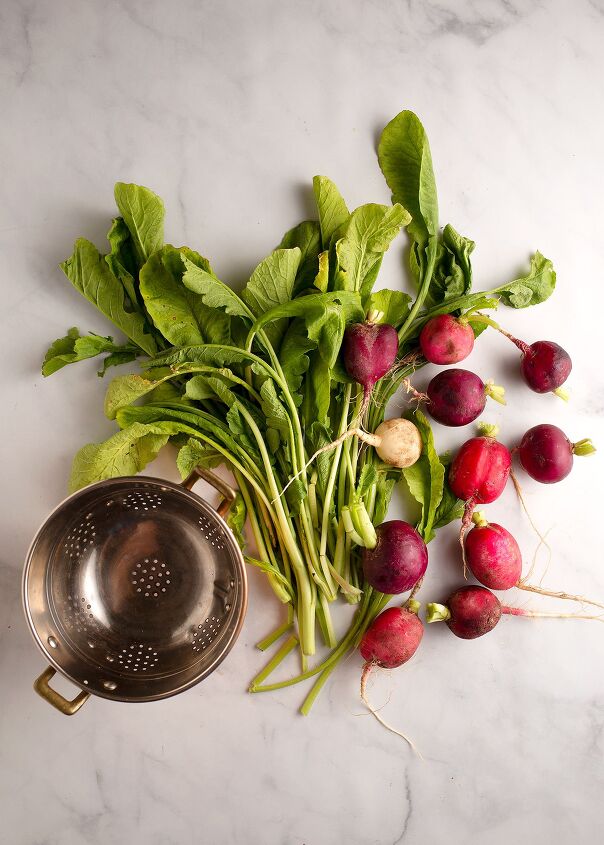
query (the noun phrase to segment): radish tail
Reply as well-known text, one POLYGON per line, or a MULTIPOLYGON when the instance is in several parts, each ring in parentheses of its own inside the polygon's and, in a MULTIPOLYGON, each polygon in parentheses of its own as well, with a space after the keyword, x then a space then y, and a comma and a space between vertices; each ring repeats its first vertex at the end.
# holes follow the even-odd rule
POLYGON ((366 692, 367 679, 375 663, 368 662, 364 665, 361 677, 360 693, 362 701, 375 718, 389 731, 404 739, 415 753, 423 760, 424 759, 419 751, 410 738, 390 725, 381 717, 376 709, 372 706, 367 697, 366 692))
POLYGON ((465 502, 465 507, 459 534, 459 540, 462 552, 464 578, 467 578, 467 561, 465 547, 465 536, 472 522, 472 518, 475 505, 475 499, 472 497, 465 502))
POLYGON ((604 603, 591 600, 583 596, 570 594, 562 591, 552 591, 533 585, 526 583, 523 579, 515 586, 519 589, 555 598, 566 600, 571 600, 583 604, 587 604, 604 609, 604 603))
POLYGON ((569 618, 593 620, 604 622, 604 617, 601 615, 577 614, 571 613, 559 613, 555 612, 524 610, 524 609, 502 605, 501 608, 502 613, 514 616, 533 618, 569 618))
MULTIPOLYGON (((516 493, 527 518, 533 530, 540 540, 540 544, 544 545, 548 551, 548 563, 546 567, 546 572, 552 553, 552 549, 545 537, 538 528, 532 518, 524 499, 521 486, 512 468, 510 474, 516 493)), ((531 577, 534 567, 536 559, 536 553, 526 578, 527 579, 531 577)))

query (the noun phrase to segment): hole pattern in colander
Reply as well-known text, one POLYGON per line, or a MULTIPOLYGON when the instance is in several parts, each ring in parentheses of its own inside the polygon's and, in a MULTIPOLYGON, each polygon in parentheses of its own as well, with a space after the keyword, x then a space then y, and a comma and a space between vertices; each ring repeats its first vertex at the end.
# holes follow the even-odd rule
POLYGON ((205 622, 197 625, 197 628, 192 630, 192 636, 193 640, 192 645, 193 651, 199 653, 205 650, 212 642, 218 633, 221 623, 218 617, 212 616, 205 619, 205 622))
POLYGON ((64 613, 64 624, 67 629, 79 633, 84 633, 88 631, 93 630, 97 627, 92 610, 91 604, 83 597, 68 595, 66 600, 62 602, 64 613))
POLYGON ((69 559, 78 560, 88 547, 93 545, 96 534, 96 530, 92 513, 88 513, 83 521, 71 529, 64 542, 63 548, 69 559))
POLYGON ((130 571, 132 588, 144 598, 159 598, 168 591, 171 583, 171 571, 167 566, 165 562, 160 562, 158 558, 144 558, 142 562, 137 563, 135 568, 130 571))
POLYGON ((157 509, 162 503, 162 499, 160 495, 154 492, 148 491, 137 491, 129 492, 122 500, 122 506, 127 510, 134 510, 147 511, 157 509))
MULTIPOLYGON (((135 672, 139 671, 144 672, 154 668, 159 659, 158 652, 151 646, 147 646, 140 644, 132 644, 127 648, 123 648, 119 654, 117 660, 118 664, 125 670, 135 672)), ((107 660, 113 663, 113 658, 108 655, 107 660)))
POLYGON ((221 550, 225 548, 222 531, 219 527, 211 523, 205 516, 201 515, 198 520, 201 531, 214 548, 221 550))

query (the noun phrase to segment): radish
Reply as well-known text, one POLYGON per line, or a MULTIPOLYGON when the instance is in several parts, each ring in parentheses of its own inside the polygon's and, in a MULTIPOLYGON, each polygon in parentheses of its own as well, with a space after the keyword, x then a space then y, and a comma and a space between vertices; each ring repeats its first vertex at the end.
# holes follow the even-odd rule
POLYGON ((468 314, 465 319, 484 323, 494 328, 513 342, 521 352, 521 369, 525 381, 532 390, 538 393, 553 392, 564 400, 568 400, 568 394, 562 388, 572 369, 572 362, 570 356, 563 348, 553 341, 540 340, 529 345, 506 331, 497 323, 491 319, 481 314, 468 314))
POLYGON ((526 432, 517 448, 518 454, 524 470, 534 479, 542 483, 555 483, 565 478, 570 472, 572 468, 574 455, 585 456, 597 451, 589 438, 573 443, 569 440, 562 430, 552 424, 540 424, 526 432))
POLYGON ((590 600, 582 596, 569 594, 565 592, 547 590, 530 584, 521 578, 522 568, 522 557, 519 546, 512 534, 503 527, 495 523, 488 523, 483 512, 478 512, 473 515, 475 525, 467 535, 465 542, 465 552, 468 567, 479 582, 490 589, 505 590, 515 587, 519 589, 552 597, 571 600, 604 608, 604 604, 590 600))
POLYGON ((377 541, 373 548, 364 548, 362 554, 362 563, 365 579, 370 586, 385 594, 396 595, 412 588, 425 573, 428 563, 428 554, 426 544, 416 530, 409 524, 401 520, 391 520, 380 524, 376 529, 377 541))
POLYGON ((424 357, 431 363, 441 365, 458 363, 467 357, 472 351, 474 344, 474 332, 469 324, 453 317, 449 314, 442 314, 431 318, 425 325, 420 333, 419 342, 424 357))
POLYGON ((474 639, 490 632, 498 623, 503 614, 532 618, 540 617, 589 619, 604 621, 601 616, 582 614, 564 614, 533 611, 501 604, 495 595, 485 587, 475 586, 463 586, 452 593, 445 604, 429 603, 426 609, 426 623, 445 621, 452 632, 458 637, 464 639, 474 639))
POLYGON ((363 418, 374 386, 392 367, 396 359, 399 344, 397 331, 393 326, 387 323, 376 323, 368 321, 348 325, 344 333, 343 348, 343 361, 347 373, 363 387, 363 401, 359 418, 363 418))
POLYGON ((420 604, 412 599, 405 607, 389 607, 375 618, 364 633, 359 646, 359 650, 365 662, 361 677, 361 699, 377 720, 389 730, 404 738, 414 748, 410 739, 386 723, 370 703, 366 694, 366 686, 369 675, 374 667, 391 669, 401 666, 413 657, 419 646, 423 636, 423 625, 417 614, 420 604))
POLYGON ((475 505, 493 502, 501 495, 509 477, 511 466, 511 456, 509 450, 495 439, 497 430, 495 426, 486 427, 482 429, 491 433, 467 440, 461 447, 451 465, 448 478, 450 488, 457 497, 466 503, 459 536, 464 562, 464 572, 466 567, 464 538, 472 519, 472 515, 475 505))
POLYGON ((472 372, 462 369, 448 369, 437 374, 430 382, 427 389, 428 402, 427 410, 434 419, 447 426, 463 426, 477 419, 485 408, 487 395, 504 405, 504 388, 495 385, 491 382, 483 383, 481 379, 472 372))

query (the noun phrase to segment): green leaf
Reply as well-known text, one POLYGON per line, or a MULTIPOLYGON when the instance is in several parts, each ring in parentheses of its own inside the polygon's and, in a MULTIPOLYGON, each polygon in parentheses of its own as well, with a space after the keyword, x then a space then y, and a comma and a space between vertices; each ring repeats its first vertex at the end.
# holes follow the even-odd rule
POLYGON ((176 462, 180 475, 183 480, 187 478, 196 468, 200 466, 211 469, 224 463, 224 457, 210 447, 205 446, 200 441, 190 437, 187 442, 180 448, 177 454, 176 462))
POLYGON ((48 376, 69 364, 91 358, 106 352, 111 354, 105 359, 102 373, 111 365, 134 360, 139 351, 137 347, 127 345, 121 346, 114 344, 111 337, 103 337, 92 333, 81 337, 78 329, 74 327, 68 330, 67 336, 55 340, 46 353, 42 368, 42 375, 48 376))
POLYGON ((112 273, 104 258, 90 241, 80 237, 76 242, 72 256, 60 265, 62 270, 78 291, 91 302, 128 337, 149 355, 153 355, 157 349, 154 339, 146 330, 147 326, 143 316, 137 313, 129 313, 126 309, 124 288, 120 282, 112 273))
POLYGON ((311 364, 305 382, 305 393, 301 409, 303 418, 307 427, 316 422, 323 426, 329 427, 329 414, 331 398, 331 376, 329 364, 315 351, 310 356, 311 364))
POLYGON ((406 468, 402 471, 411 493, 416 500, 421 506, 421 518, 417 528, 427 544, 434 536, 434 525, 436 510, 442 499, 444 482, 445 470, 435 449, 433 434, 429 423, 425 416, 418 410, 413 414, 413 421, 419 430, 423 441, 423 450, 419 460, 412 466, 406 468))
POLYGON ((299 405, 302 400, 300 389, 304 375, 307 371, 309 366, 309 357, 307 353, 316 347, 314 340, 309 339, 304 321, 300 319, 294 319, 290 324, 281 342, 279 353, 280 364, 291 395, 295 404, 299 405))
POLYGON ((273 430, 279 434, 280 441, 286 443, 290 437, 291 424, 289 416, 286 409, 278 397, 274 382, 270 379, 266 379, 261 386, 260 393, 262 401, 262 410, 266 419, 266 424, 268 431, 273 430))
POLYGON ((117 182, 114 190, 115 200, 121 215, 131 235, 134 250, 139 266, 143 265, 152 254, 161 248, 163 241, 164 206, 162 201, 157 195, 147 188, 133 184, 117 182))
POLYGON ((325 293, 328 289, 329 281, 329 252, 326 251, 319 254, 318 259, 318 266, 319 268, 314 281, 314 287, 320 291, 325 293))
POLYGON ((465 507, 465 503, 454 495, 445 480, 442 497, 434 516, 433 529, 436 530, 450 523, 463 517, 465 507))
POLYGON ((408 228, 410 236, 421 245, 425 245, 430 236, 435 237, 438 232, 438 204, 436 187, 429 144, 425 131, 418 117, 412 112, 407 110, 398 114, 384 129, 378 146, 378 155, 379 163, 387 183, 392 193, 392 201, 400 204, 408 211, 412 218, 408 228))
POLYGON ((138 267, 132 239, 130 232, 123 218, 118 217, 113 220, 107 237, 110 247, 110 254, 106 255, 105 259, 113 275, 120 280, 126 291, 132 307, 136 308, 138 304, 137 287, 135 281, 138 277, 138 267))
POLYGON ((241 494, 237 492, 235 499, 230 508, 226 520, 228 525, 234 535, 236 540, 242 551, 245 551, 247 545, 244 528, 247 517, 247 509, 243 498, 241 494))
POLYGON ((205 305, 212 309, 219 309, 230 315, 245 318, 253 321, 253 314, 242 300, 230 287, 219 280, 208 270, 204 269, 188 259, 186 255, 182 255, 186 271, 183 277, 183 283, 187 289, 199 295, 202 299, 205 305))
POLYGON ((313 285, 319 269, 318 255, 321 247, 319 224, 315 221, 304 221, 285 233, 278 249, 286 249, 299 248, 301 253, 300 263, 296 275, 294 289, 295 295, 313 285))
POLYGON ((89 444, 80 449, 74 459, 69 484, 70 493, 92 483, 112 477, 136 475, 154 458, 170 437, 170 431, 161 426, 136 423, 118 432, 101 444, 89 444))
POLYGON ((531 258, 531 266, 528 274, 489 292, 499 294, 507 305, 516 308, 522 308, 541 303, 547 299, 554 291, 556 282, 556 274, 552 262, 537 251, 531 258))
POLYGON ((391 207, 375 204, 366 204, 353 211, 336 246, 336 253, 341 271, 344 275, 339 277, 336 288, 360 292, 363 297, 369 293, 383 255, 402 227, 409 222, 409 215, 403 206, 397 204, 391 207))
POLYGON ((373 311, 378 312, 382 315, 376 321, 380 323, 387 323, 392 325, 396 328, 403 324, 409 312, 411 297, 407 294, 400 291, 386 289, 382 289, 371 293, 366 308, 368 314, 373 311))
POLYGON ((141 397, 155 389, 160 383, 174 377, 173 373, 159 380, 150 380, 136 374, 130 374, 114 378, 109 385, 104 399, 104 412, 108 419, 115 419, 118 409, 131 404, 141 397))
POLYGON ((212 275, 212 271, 207 259, 186 247, 176 248, 167 244, 152 255, 140 271, 140 289, 148 312, 157 328, 170 343, 178 347, 206 343, 226 343, 230 342, 229 318, 223 311, 207 306, 202 296, 192 291, 183 284, 184 266, 183 259, 212 275))
POLYGON ((177 374, 178 369, 186 369, 192 365, 222 367, 228 367, 238 364, 251 365, 253 371, 260 375, 267 372, 269 366, 257 360, 253 353, 248 353, 243 349, 232 346, 225 346, 209 344, 198 346, 189 346, 174 350, 169 350, 154 357, 146 366, 148 370, 169 368, 177 374))
POLYGON ((347 206, 335 184, 326 177, 318 175, 313 178, 313 189, 319 214, 322 245, 326 251, 329 247, 333 236, 348 220, 350 215, 347 206))
POLYGON ((378 473, 375 466, 370 463, 366 463, 362 468, 356 491, 356 496, 359 500, 368 493, 370 489, 378 480, 378 473))
POLYGON ((427 305, 436 304, 463 296, 470 292, 472 281, 472 270, 470 256, 475 247, 475 243, 461 235, 448 223, 444 229, 437 249, 436 262, 428 294, 425 301, 427 305))
POLYGON ((103 364, 101 370, 97 372, 98 377, 103 377, 108 369, 113 366, 118 366, 135 360, 139 353, 138 348, 133 349, 127 346, 122 347, 118 347, 111 353, 103 359, 103 364))
MULTIPOLYGON (((300 248, 290 249, 277 249, 261 262, 252 274, 248 283, 242 294, 242 298, 256 317, 260 317, 274 307, 291 301, 293 294, 295 281, 301 257, 300 248)), ((274 348, 278 349, 280 341, 286 328, 286 324, 282 322, 275 322, 267 328, 266 333, 274 348)))
POLYGON ((375 505, 373 518, 373 522, 376 526, 382 523, 386 516, 394 488, 396 479, 381 471, 378 476, 375 505))

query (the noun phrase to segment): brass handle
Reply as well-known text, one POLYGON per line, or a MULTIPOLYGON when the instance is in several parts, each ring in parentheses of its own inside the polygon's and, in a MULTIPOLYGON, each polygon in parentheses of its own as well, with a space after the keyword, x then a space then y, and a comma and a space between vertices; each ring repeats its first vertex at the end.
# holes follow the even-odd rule
POLYGON ((53 667, 49 666, 37 679, 34 683, 34 688, 37 693, 60 712, 65 715, 74 715, 90 697, 91 693, 83 691, 78 694, 73 700, 69 701, 49 686, 49 682, 57 672, 53 667))
POLYGON ((218 491, 224 498, 217 507, 217 511, 220 516, 224 518, 230 509, 236 498, 236 491, 218 476, 206 468, 199 466, 194 469, 190 474, 181 484, 190 491, 194 485, 199 479, 203 479, 218 491))

